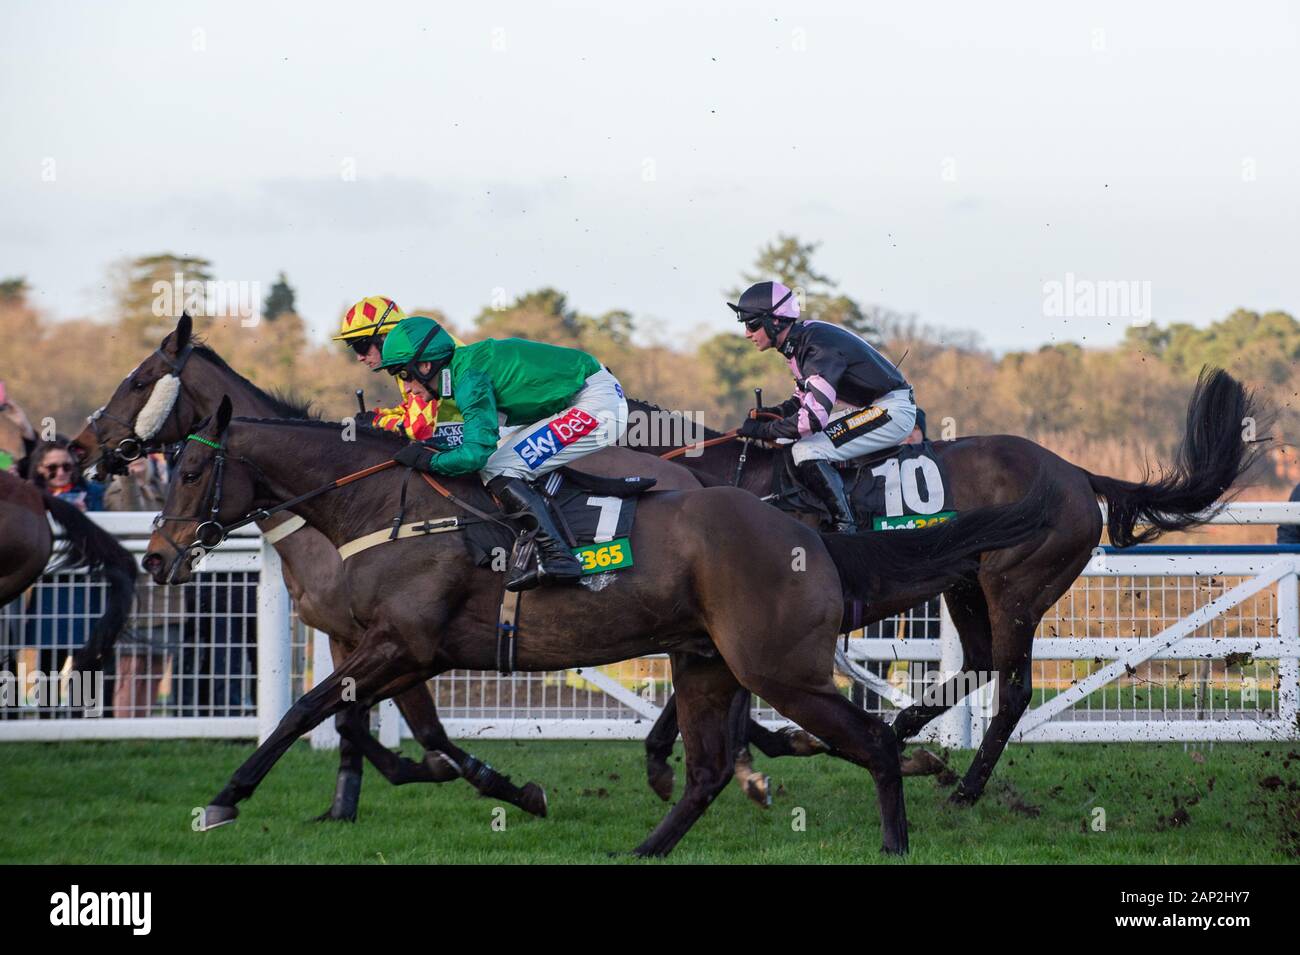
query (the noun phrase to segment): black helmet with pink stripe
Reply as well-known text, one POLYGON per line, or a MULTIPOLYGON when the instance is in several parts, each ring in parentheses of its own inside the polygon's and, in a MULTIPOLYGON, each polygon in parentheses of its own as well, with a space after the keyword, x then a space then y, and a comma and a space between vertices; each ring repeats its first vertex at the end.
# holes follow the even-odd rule
POLYGON ((800 311, 798 299, 793 290, 778 282, 755 283, 744 291, 737 303, 726 303, 751 332, 763 327, 774 344, 781 329, 799 319, 800 311))

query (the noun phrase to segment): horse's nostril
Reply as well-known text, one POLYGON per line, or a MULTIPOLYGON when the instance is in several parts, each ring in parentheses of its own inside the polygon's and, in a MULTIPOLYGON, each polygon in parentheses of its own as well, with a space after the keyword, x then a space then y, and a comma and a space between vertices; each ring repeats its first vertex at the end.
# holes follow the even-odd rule
POLYGON ((160 554, 150 553, 145 556, 142 562, 143 569, 150 574, 154 574, 162 567, 163 559, 160 554))

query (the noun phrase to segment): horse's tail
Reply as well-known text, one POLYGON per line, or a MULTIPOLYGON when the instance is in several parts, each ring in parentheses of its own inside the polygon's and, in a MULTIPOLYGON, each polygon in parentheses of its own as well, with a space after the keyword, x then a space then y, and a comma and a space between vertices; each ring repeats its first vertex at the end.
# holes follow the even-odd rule
POLYGON ((1248 447, 1243 433, 1255 415, 1253 396, 1225 370, 1203 368, 1189 401, 1183 442, 1178 449, 1173 467, 1160 473, 1156 479, 1136 483, 1085 472, 1094 491, 1106 501, 1110 542, 1124 548, 1151 540, 1166 532, 1181 530, 1204 523, 1223 506, 1218 500, 1253 464, 1260 446, 1248 447), (1139 523, 1147 526, 1141 533, 1135 531, 1139 523))
POLYGON ((62 570, 84 568, 105 578, 108 586, 104 613, 94 626, 87 643, 76 651, 73 665, 78 669, 88 669, 99 662, 112 648, 128 618, 135 592, 137 568, 134 558, 115 538, 84 515, 76 506, 48 494, 43 494, 45 508, 61 528, 69 544, 69 551, 52 569, 62 570))
POLYGON ((1040 478, 1018 502, 966 511, 947 522, 927 529, 856 534, 821 534, 839 573, 845 598, 870 601, 898 587, 938 593, 976 571, 980 553, 1016 546, 1039 534, 1049 526, 1048 487, 1040 478))

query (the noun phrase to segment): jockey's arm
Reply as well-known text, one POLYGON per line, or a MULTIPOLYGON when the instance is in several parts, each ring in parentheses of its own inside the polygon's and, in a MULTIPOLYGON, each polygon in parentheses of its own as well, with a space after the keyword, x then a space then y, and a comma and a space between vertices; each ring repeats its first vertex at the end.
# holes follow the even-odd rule
POLYGON ((397 381, 402 400, 398 406, 390 408, 376 408, 372 410, 373 417, 371 427, 398 432, 403 432, 406 415, 406 409, 409 393, 404 383, 399 378, 397 381))
POLYGON ((842 356, 828 351, 815 351, 806 357, 801 371, 806 374, 794 395, 781 405, 781 410, 786 414, 781 420, 772 422, 767 430, 772 438, 800 439, 822 430, 828 422, 836 399, 839 381, 847 366, 842 356))
POLYGON ((459 446, 435 455, 430 464, 430 471, 451 476, 478 472, 497 448, 500 437, 496 399, 491 380, 477 369, 467 369, 456 378, 454 396, 463 416, 463 443, 459 446))

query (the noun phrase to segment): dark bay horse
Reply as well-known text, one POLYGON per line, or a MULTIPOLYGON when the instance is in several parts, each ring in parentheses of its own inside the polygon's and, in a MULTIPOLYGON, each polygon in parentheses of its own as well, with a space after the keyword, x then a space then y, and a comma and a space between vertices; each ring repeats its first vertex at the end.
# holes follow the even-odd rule
MULTIPOLYGON (((255 417, 310 417, 307 407, 265 392, 230 368, 220 356, 194 339, 191 319, 187 314, 178 321, 177 328, 119 384, 112 397, 72 441, 73 454, 106 472, 123 473, 130 457, 181 441, 200 421, 213 415, 224 396, 229 395, 237 414, 255 417)), ((340 757, 334 799, 320 821, 355 821, 358 811, 364 758, 370 761, 390 784, 439 783, 463 777, 483 795, 509 802, 539 817, 546 815, 546 792, 534 782, 519 786, 452 742, 440 722, 430 688, 414 687, 394 700, 426 754, 420 763, 388 750, 369 732, 369 707, 348 707, 337 714, 340 757)), ((335 667, 359 643, 362 632, 348 609, 342 563, 335 547, 309 525, 290 529, 301 522, 286 513, 258 524, 280 556, 285 583, 303 623, 328 635, 335 667)))
MULTIPOLYGON (((631 538, 635 569, 617 574, 599 591, 583 586, 544 588, 528 595, 526 630, 518 643, 518 670, 595 666, 656 652, 670 653, 688 771, 684 795, 636 851, 646 856, 667 854, 723 788, 733 770, 732 713, 747 689, 826 742, 836 755, 868 768, 876 782, 885 852, 906 852, 907 830, 897 742, 885 723, 850 703, 832 683, 832 656, 847 596, 869 600, 893 587, 935 594, 972 570, 982 550, 1018 544, 1043 527, 1042 501, 1034 495, 1015 505, 970 511, 945 526, 906 535, 822 535, 742 491, 721 487, 690 491, 653 491, 643 497, 631 538)), ((497 662, 494 632, 503 579, 499 573, 475 566, 457 532, 394 541, 359 552, 343 564, 351 611, 364 631, 360 643, 330 676, 294 704, 270 738, 237 771, 205 811, 209 827, 229 823, 277 759, 307 730, 354 702, 367 707, 452 668, 494 670, 497 662)), ((151 539, 144 565, 158 583, 182 583, 193 573, 188 558, 204 520, 225 526, 285 502, 337 547, 390 525, 411 474, 390 466, 339 491, 303 496, 360 469, 387 463, 405 440, 389 434, 363 431, 345 441, 342 426, 322 422, 231 420, 231 403, 225 400, 181 452, 160 527, 151 539)), ((476 476, 443 480, 451 500, 413 480, 404 519, 427 522, 466 516, 460 500, 480 509, 491 506, 476 476)), ((635 452, 612 448, 606 455, 624 458, 625 474, 640 473, 644 460, 635 452)))
POLYGON ((83 568, 104 578, 108 584, 104 612, 94 625, 87 643, 73 652, 73 668, 80 671, 96 669, 111 650, 129 616, 135 590, 137 566, 133 557, 108 533, 84 515, 76 506, 45 493, 35 485, 0 471, 0 608, 19 596, 45 573, 53 548, 53 537, 47 514, 59 524, 69 545, 69 552, 50 571, 83 568))
MULTIPOLYGON (((944 507, 959 511, 1016 501, 1033 485, 1045 487, 1049 519, 1046 527, 1019 546, 984 555, 976 571, 955 583, 943 594, 963 647, 964 670, 999 674, 999 704, 970 767, 951 797, 956 804, 975 803, 1032 696, 1031 659, 1033 636, 1042 617, 1071 586, 1101 540, 1102 519, 1097 499, 1106 502, 1110 543, 1125 547, 1151 540, 1163 533, 1195 527, 1254 461, 1256 451, 1242 439, 1247 420, 1255 415, 1251 395, 1225 370, 1204 370, 1189 399, 1184 436, 1172 467, 1151 481, 1132 482, 1094 474, 1021 437, 1002 435, 967 437, 933 444, 948 475, 951 493, 944 507)), ((724 441, 700 447, 698 456, 679 458, 709 484, 732 484, 746 443, 749 449, 739 486, 760 497, 772 493, 776 469, 783 467, 788 451, 753 442, 724 441)), ((646 742, 648 776, 655 792, 671 792, 672 771, 667 761, 676 738, 675 709, 671 698, 646 742)), ((956 687, 972 685, 965 674, 955 674, 933 693, 936 704, 917 702, 900 712, 892 725, 901 745, 953 705, 956 687)), ((908 609, 882 601, 867 608, 864 626, 908 609)), ((636 450, 660 455, 680 446, 638 444, 636 450)), ((629 399, 629 411, 662 412, 655 406, 629 399)), ((722 437, 709 430, 704 441, 722 437)), ((866 495, 869 480, 856 489, 866 495)), ((815 525, 816 515, 803 515, 815 525)))
MULTIPOLYGON (((201 421, 213 415, 224 396, 229 396, 236 415, 252 417, 309 418, 308 408, 263 391, 229 367, 219 355, 194 339, 191 318, 183 315, 173 332, 122 381, 107 403, 72 442, 74 454, 110 473, 125 471, 126 458, 180 441, 201 421)), ((426 755, 420 763, 391 752, 370 734, 366 707, 350 707, 337 714, 336 726, 340 735, 340 761, 333 802, 320 820, 356 820, 365 758, 391 783, 442 782, 463 777, 484 795, 504 800, 537 815, 546 814, 545 792, 534 782, 519 788, 494 769, 452 743, 438 717, 431 690, 416 687, 398 696, 395 701, 426 755)), ((281 558, 284 580, 303 622, 328 635, 335 666, 358 644, 362 633, 347 605, 342 562, 335 547, 308 524, 293 530, 286 517, 301 525, 301 520, 285 514, 259 524, 281 558)), ((666 461, 640 461, 642 475, 656 478, 660 489, 688 489, 702 486, 687 470, 666 461)), ((764 737, 764 743, 776 755, 816 746, 804 732, 793 730, 764 737)), ((766 779, 742 762, 737 776, 748 793, 766 792, 766 779)), ((595 475, 618 476, 602 464, 603 453, 587 458, 584 467, 595 475)))

